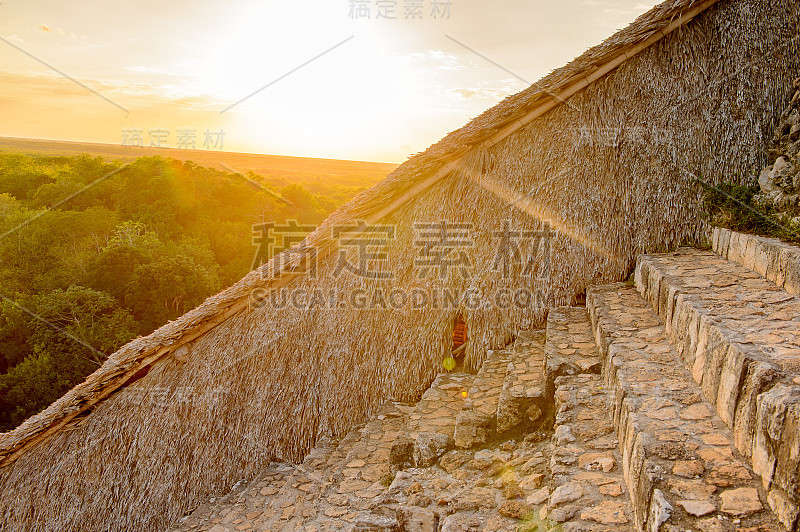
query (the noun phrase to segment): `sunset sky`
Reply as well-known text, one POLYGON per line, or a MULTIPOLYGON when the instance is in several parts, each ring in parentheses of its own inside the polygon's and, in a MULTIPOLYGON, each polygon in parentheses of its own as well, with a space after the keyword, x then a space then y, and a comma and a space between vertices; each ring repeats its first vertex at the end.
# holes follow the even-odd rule
POLYGON ((146 146, 154 140, 151 130, 164 130, 162 146, 181 147, 193 139, 203 149, 205 131, 224 132, 223 150, 300 156, 398 162, 428 146, 478 114, 581 53, 656 4, 639 0, 493 0, 422 0, 315 0, 295 1, 119 0, 2 0, 0 12, 0 136, 120 143, 138 129, 146 146), (378 17, 381 6, 394 6, 394 19, 378 17), (405 18, 415 4, 423 8, 414 18, 405 18), (360 5, 359 13, 350 12, 353 5, 360 5))

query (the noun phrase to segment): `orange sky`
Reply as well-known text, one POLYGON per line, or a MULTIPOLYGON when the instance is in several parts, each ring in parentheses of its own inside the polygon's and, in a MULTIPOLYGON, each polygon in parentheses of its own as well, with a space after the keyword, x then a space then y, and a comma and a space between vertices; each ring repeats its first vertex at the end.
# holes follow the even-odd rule
POLYGON ((0 136, 40 138, 122 144, 125 130, 141 130, 145 146, 155 139, 150 130, 167 130, 164 146, 175 147, 191 139, 202 149, 205 131, 224 131, 223 150, 316 157, 399 162, 424 149, 448 132, 597 43, 651 7, 655 2, 628 0, 495 0, 491 3, 477 0, 344 0, 193 2, 182 0, 121 2, 116 0, 2 0, 0 10, 0 136), (395 19, 377 18, 380 5, 394 6, 395 19), (360 4, 370 18, 353 18, 350 4, 360 4), (423 6, 414 19, 404 17, 414 4, 423 6))

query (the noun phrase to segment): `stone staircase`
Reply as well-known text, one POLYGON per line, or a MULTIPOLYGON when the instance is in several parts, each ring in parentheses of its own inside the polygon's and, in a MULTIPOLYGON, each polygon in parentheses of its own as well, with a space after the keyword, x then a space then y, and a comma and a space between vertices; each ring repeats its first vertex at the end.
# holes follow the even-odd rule
POLYGON ((514 345, 503 383, 503 387, 499 397, 496 428, 498 433, 504 433, 516 427, 525 421, 534 423, 546 417, 547 405, 551 402, 552 390, 548 390, 545 372, 545 331, 520 331, 514 345))
POLYGON ((550 311, 544 331, 521 331, 511 345, 488 353, 476 376, 458 371, 439 375, 416 405, 387 403, 374 418, 337 441, 323 438, 300 466, 273 463, 259 477, 195 509, 173 531, 408 531, 421 532, 562 530, 566 532, 626 530, 720 532, 798 530, 800 439, 800 302, 800 249, 767 239, 715 229, 712 252, 685 248, 672 253, 640 256, 633 282, 590 287, 584 308, 561 307, 550 311))
POLYGON ((475 445, 485 443, 496 433, 497 421, 497 411, 509 362, 511 357, 511 351, 506 350, 489 351, 483 364, 480 368, 461 410, 457 415, 456 425, 454 433, 455 445, 461 448, 469 448, 475 445))
POLYGON ((750 468, 735 452, 731 433, 703 396, 702 392, 667 337, 666 329, 654 311, 633 287, 612 285, 592 288, 587 295, 595 335, 604 364, 603 380, 622 459, 622 472, 633 503, 636 527, 655 529, 666 522, 680 530, 701 529, 729 521, 746 528, 770 524, 769 530, 777 529, 774 518, 763 511, 764 494, 750 468))

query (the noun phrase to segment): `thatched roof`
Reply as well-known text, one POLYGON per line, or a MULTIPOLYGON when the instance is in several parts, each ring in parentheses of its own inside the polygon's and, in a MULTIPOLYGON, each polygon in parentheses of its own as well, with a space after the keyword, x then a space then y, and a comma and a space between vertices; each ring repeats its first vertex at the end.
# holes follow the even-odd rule
POLYGON ((609 39, 515 96, 507 99, 399 167, 387 179, 336 211, 305 242, 179 319, 119 350, 94 374, 40 414, 0 438, 0 527, 63 530, 156 530, 209 496, 259 472, 271 459, 300 460, 322 434, 341 434, 373 412, 386 397, 410 400, 434 378, 449 347, 454 316, 462 315, 468 327, 467 366, 478 367, 487 349, 504 346, 518 330, 540 325, 550 307, 571 304, 588 284, 622 279, 638 254, 698 238, 704 231, 699 188, 683 170, 715 182, 737 175, 741 182, 764 165, 763 136, 780 109, 800 63, 794 39, 800 32, 797 0, 722 0, 718 3, 683 0, 664 2, 609 39), (254 292, 282 288, 347 292, 400 288, 500 291, 521 286, 545 294, 544 299, 523 308, 474 307, 409 309, 308 309, 250 305, 254 292), (414 223, 443 221, 476 225, 474 246, 465 252, 474 267, 470 278, 420 279, 414 273, 414 223), (331 228, 358 220, 394 224, 397 236, 386 249, 395 279, 372 280, 336 274, 336 243, 331 228), (533 276, 517 264, 505 276, 494 270, 492 235, 507 222, 517 230, 538 231, 548 222, 557 233, 548 250, 533 253, 533 276), (623 131, 632 126, 665 129, 670 142, 647 138, 592 144, 575 139, 576 129, 623 131), (318 276, 296 275, 291 271, 312 248, 320 253, 318 276), (279 264, 289 264, 284 274, 271 281, 279 264))
MULTIPOLYGON (((381 183, 359 195, 334 213, 298 247, 310 246, 331 251, 335 243, 331 238, 331 226, 358 220, 372 222, 380 220, 465 163, 466 156, 475 150, 493 145, 596 81, 644 49, 691 20, 719 0, 667 0, 646 13, 624 29, 524 90, 509 97, 400 166, 381 183)), ((281 286, 292 281, 292 276, 285 276, 279 282, 263 280, 272 277, 271 268, 280 263, 277 258, 264 267, 268 275, 254 271, 230 288, 215 296, 180 318, 163 326, 149 336, 132 341, 111 356, 103 366, 45 410, 29 419, 14 430, 0 435, 0 466, 7 464, 47 437, 64 428, 77 416, 92 408, 158 361, 173 355, 178 348, 191 342, 234 315, 247 309, 250 296, 254 288, 281 286)))

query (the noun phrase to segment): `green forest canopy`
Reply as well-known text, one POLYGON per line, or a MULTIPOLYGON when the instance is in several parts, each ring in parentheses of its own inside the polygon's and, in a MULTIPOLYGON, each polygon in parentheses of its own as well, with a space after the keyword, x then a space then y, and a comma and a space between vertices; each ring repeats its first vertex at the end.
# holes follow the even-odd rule
POLYGON ((353 176, 302 185, 277 177, 235 174, 161 157, 142 157, 126 165, 88 156, 36 156, 0 153, 0 404, 0 430, 10 430, 57 399, 102 364, 107 356, 138 335, 145 335, 201 303, 206 298, 237 281, 250 270, 255 254, 252 239, 253 225, 274 221, 280 223, 291 219, 307 225, 318 225, 329 213, 366 187, 354 185, 353 176))

